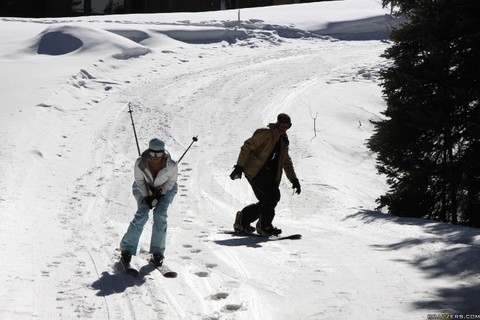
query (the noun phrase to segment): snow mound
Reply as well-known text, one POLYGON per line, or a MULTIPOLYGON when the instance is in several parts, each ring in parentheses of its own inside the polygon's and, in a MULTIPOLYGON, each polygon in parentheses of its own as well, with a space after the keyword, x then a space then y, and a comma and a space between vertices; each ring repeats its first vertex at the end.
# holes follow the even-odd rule
POLYGON ((222 42, 226 42, 230 44, 238 44, 245 40, 247 41, 257 39, 272 43, 278 43, 288 39, 314 38, 348 40, 381 40, 388 39, 392 28, 398 26, 403 20, 393 18, 389 15, 369 16, 371 17, 349 20, 341 20, 322 24, 313 29, 309 30, 302 29, 292 24, 273 24, 260 19, 252 19, 237 21, 230 20, 220 21, 215 20, 211 21, 204 21, 200 23, 193 23, 190 21, 185 21, 177 22, 169 26, 163 25, 151 30, 154 33, 161 33, 174 40, 191 44, 206 44, 222 42))
POLYGON ((182 27, 179 27, 169 30, 158 31, 164 34, 173 39, 183 42, 193 44, 202 44, 215 43, 225 41, 229 43, 235 43, 239 39, 245 39, 249 37, 244 30, 229 29, 220 27, 203 27, 186 26, 182 27))
POLYGON ((107 53, 118 59, 124 59, 135 58, 150 53, 150 49, 137 43, 139 36, 143 40, 149 37, 147 33, 143 32, 141 36, 132 31, 128 35, 137 34, 137 39, 132 40, 127 37, 101 29, 91 28, 76 26, 61 25, 47 28, 35 38, 27 50, 27 52, 53 56, 84 53, 93 53, 99 50, 107 53))
POLYGON ((375 16, 362 19, 347 21, 341 21, 329 23, 327 27, 323 29, 314 31, 315 33, 330 36, 333 38, 341 40, 381 40, 389 38, 391 30, 397 27, 404 22, 404 18, 396 18, 389 15, 383 15, 381 16, 375 16))
POLYGON ((54 31, 52 32, 48 32, 42 35, 38 44, 37 51, 38 54, 55 55, 61 55, 73 52, 79 49, 83 46, 83 42, 79 39, 73 36, 62 31, 54 31))

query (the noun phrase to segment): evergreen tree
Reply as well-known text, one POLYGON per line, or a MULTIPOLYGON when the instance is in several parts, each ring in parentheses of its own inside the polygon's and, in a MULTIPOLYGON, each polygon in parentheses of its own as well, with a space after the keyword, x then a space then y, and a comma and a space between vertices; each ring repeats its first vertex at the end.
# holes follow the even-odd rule
POLYGON ((408 21, 391 34, 393 45, 386 50, 383 56, 391 60, 392 64, 381 73, 383 92, 388 108, 383 112, 384 120, 374 122, 374 133, 368 142, 368 147, 377 154, 377 170, 386 175, 390 190, 378 199, 379 207, 387 206, 392 214, 400 216, 424 217, 441 221, 480 227, 480 14, 480 0, 383 0, 383 5, 395 7, 397 13, 405 15, 408 21))

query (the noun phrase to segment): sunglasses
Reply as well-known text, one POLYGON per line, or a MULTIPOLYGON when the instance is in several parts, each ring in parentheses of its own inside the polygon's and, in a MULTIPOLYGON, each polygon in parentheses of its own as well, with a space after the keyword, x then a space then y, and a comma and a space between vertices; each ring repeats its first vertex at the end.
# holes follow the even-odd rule
POLYGON ((151 157, 156 157, 156 158, 160 157, 164 154, 164 150, 159 151, 149 150, 149 153, 151 157))

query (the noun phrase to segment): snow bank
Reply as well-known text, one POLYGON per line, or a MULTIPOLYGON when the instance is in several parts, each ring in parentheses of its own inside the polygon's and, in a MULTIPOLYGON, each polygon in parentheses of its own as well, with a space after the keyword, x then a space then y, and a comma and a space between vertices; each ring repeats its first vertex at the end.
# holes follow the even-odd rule
MULTIPOLYGON (((33 43, 28 48, 33 53, 43 54, 52 56, 59 55, 79 53, 87 53, 99 50, 106 53, 111 52, 119 52, 112 55, 120 59, 125 59, 137 57, 150 53, 150 49, 140 45, 126 37, 100 29, 88 28, 80 26, 63 25, 49 27, 32 40, 33 43)), ((149 37, 143 31, 142 36, 149 37)), ((130 31, 129 35, 133 34, 130 31)))

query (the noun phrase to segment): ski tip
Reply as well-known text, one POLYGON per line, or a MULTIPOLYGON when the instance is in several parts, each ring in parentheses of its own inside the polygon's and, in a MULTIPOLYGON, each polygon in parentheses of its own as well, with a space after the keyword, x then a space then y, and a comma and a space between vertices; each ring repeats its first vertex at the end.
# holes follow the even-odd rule
POLYGON ((178 274, 177 273, 173 271, 169 271, 169 272, 162 273, 164 277, 169 278, 176 278, 178 274))
POLYGON ((155 265, 151 259, 148 259, 150 265, 154 267, 156 269, 166 278, 176 278, 177 276, 177 272, 171 270, 163 264, 159 266, 155 265))

